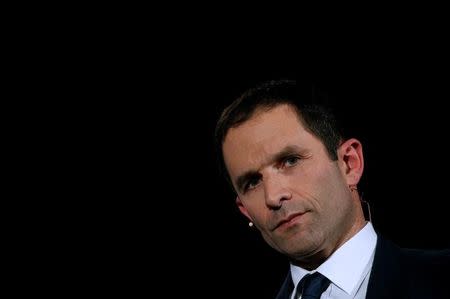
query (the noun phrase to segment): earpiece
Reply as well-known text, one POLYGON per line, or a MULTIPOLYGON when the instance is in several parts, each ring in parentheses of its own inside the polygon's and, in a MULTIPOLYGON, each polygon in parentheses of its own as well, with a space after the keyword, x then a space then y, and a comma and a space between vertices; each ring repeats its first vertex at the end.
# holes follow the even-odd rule
MULTIPOLYGON (((360 195, 360 199, 362 206, 364 215, 366 220, 373 222, 372 219, 370 206, 368 201, 363 200, 363 196, 362 191, 360 195)), ((351 192, 355 191, 358 192, 357 186, 355 185, 349 185, 351 192)))

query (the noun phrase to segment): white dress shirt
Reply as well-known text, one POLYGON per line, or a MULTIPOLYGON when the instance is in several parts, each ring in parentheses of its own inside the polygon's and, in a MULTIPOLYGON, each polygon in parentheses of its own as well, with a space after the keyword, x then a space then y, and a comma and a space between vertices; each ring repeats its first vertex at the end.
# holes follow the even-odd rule
MULTIPOLYGON (((298 266, 290 265, 291 276, 295 287, 303 277, 309 273, 319 272, 331 281, 330 285, 321 295, 320 299, 348 299, 353 298, 360 299, 364 299, 366 295, 370 273, 372 267, 376 244, 377 240, 377 236, 371 223, 369 221, 359 232, 346 242, 339 248, 322 264, 317 269, 312 271, 308 271, 298 266)), ((291 298, 295 297, 296 288, 294 288, 291 298)))

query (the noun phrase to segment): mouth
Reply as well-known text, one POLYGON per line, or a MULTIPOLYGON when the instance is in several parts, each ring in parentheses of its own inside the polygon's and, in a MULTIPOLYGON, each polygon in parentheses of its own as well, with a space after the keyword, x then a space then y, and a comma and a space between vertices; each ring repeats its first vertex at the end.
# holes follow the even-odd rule
POLYGON ((301 217, 301 216, 305 214, 306 213, 294 213, 283 219, 275 226, 274 230, 279 229, 285 229, 290 227, 294 225, 301 217))

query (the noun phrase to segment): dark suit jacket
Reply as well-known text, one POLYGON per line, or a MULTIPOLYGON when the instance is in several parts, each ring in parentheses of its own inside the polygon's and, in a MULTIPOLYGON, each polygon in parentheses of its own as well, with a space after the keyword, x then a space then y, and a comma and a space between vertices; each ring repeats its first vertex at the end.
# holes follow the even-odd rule
MULTIPOLYGON (((389 241, 378 236, 373 265, 370 276, 366 298, 369 299, 405 298, 416 299, 446 299, 450 298, 450 250, 442 250, 438 251, 428 250, 403 249, 398 247, 389 241)), ((288 299, 294 288, 289 270, 289 272, 276 298, 277 299, 288 299)))

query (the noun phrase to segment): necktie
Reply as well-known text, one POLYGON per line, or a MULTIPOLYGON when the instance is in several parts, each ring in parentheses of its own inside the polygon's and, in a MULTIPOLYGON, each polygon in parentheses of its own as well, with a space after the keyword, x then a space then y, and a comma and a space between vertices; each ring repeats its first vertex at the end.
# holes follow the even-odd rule
POLYGON ((299 283, 297 287, 295 299, 300 298, 300 294, 302 299, 319 299, 321 295, 328 287, 330 283, 330 280, 318 272, 313 273, 305 275, 299 283))

